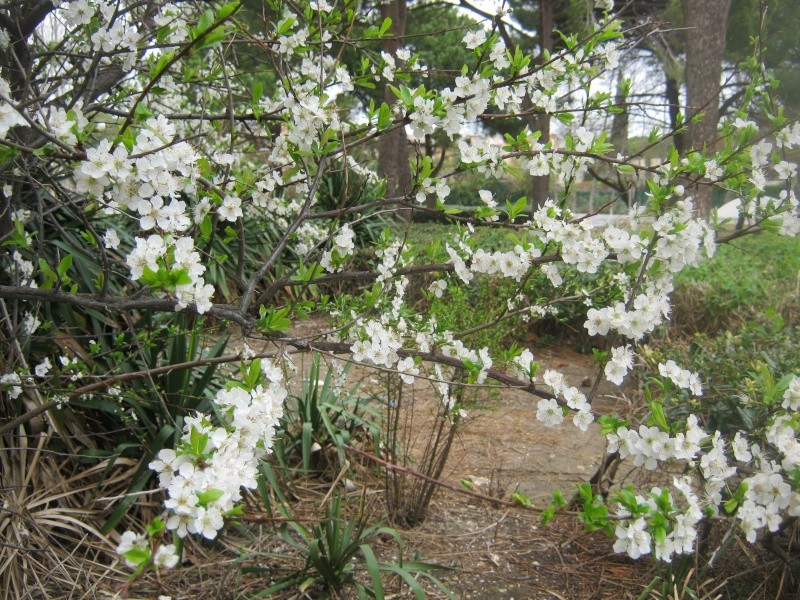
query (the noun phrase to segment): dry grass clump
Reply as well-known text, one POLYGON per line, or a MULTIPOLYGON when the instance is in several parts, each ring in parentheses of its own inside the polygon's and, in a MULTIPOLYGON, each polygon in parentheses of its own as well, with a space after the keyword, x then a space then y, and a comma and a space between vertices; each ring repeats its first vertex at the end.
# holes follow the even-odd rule
POLYGON ((118 565, 114 545, 100 530, 107 516, 106 504, 97 500, 107 496, 116 496, 124 492, 137 466, 135 461, 119 457, 112 465, 108 459, 87 468, 73 456, 57 452, 52 433, 29 436, 21 429, 17 432, 0 437, 0 463, 2 470, 0 493, 0 600, 79 598, 94 598, 100 588, 108 588, 125 580, 126 575, 118 565))

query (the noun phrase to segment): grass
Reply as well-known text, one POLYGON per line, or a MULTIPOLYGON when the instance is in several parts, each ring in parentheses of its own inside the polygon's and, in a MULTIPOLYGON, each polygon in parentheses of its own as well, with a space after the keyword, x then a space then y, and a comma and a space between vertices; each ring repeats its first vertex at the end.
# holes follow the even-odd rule
POLYGON ((770 308, 781 314, 787 325, 793 325, 800 316, 800 240, 765 232, 739 239, 719 247, 715 256, 695 268, 685 270, 677 277, 673 311, 673 324, 680 331, 691 334, 701 331, 712 333, 725 329, 733 328, 754 315, 764 314, 770 308))
MULTIPOLYGON (((451 235, 458 231, 458 226, 454 225, 429 222, 421 223, 411 223, 397 222, 392 225, 393 233, 398 236, 406 236, 407 243, 419 250, 423 249, 432 245, 440 244, 451 235)), ((499 227, 485 226, 478 226, 469 237, 477 246, 489 251, 499 250, 506 251, 513 249, 514 243, 508 238, 508 230, 499 227)), ((517 232, 518 237, 524 234, 517 232)))

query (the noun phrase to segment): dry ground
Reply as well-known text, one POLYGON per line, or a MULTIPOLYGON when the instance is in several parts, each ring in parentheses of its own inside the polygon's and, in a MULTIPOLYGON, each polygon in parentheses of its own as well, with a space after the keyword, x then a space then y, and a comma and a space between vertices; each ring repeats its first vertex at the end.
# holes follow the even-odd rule
MULTIPOLYGON (((467 402, 468 416, 458 429, 442 480, 459 488, 463 479, 472 480, 476 492, 504 502, 475 498, 443 488, 436 493, 422 525, 401 530, 406 560, 422 560, 447 567, 437 574, 459 599, 543 599, 565 600, 638 598, 653 577, 651 560, 634 561, 613 553, 610 540, 603 533, 584 533, 574 515, 559 515, 547 526, 540 525, 538 512, 515 507, 508 500, 515 490, 529 496, 536 507, 546 507, 553 489, 561 489, 569 499, 575 483, 590 478, 604 455, 604 442, 596 423, 584 434, 568 422, 550 430, 535 420, 536 399, 520 391, 504 389, 479 394, 467 402)), ((242 575, 241 567, 298 568, 304 563, 279 536, 279 524, 267 522, 230 531, 220 543, 193 545, 187 549, 184 567, 173 572, 147 576, 132 586, 129 598, 157 598, 163 596, 178 600, 233 599, 255 594, 270 583, 266 575, 242 575)), ((797 598, 781 565, 771 557, 735 548, 734 558, 707 583, 706 591, 727 580, 730 585, 706 598, 797 598)), ((370 523, 386 520, 382 478, 376 466, 353 458, 355 490, 349 494, 355 506, 364 497, 370 523)), ((298 480, 288 489, 295 518, 318 520, 332 485, 331 476, 326 480, 298 480)), ((589 356, 563 351, 538 351, 539 363, 565 373, 571 385, 589 387, 596 373, 589 356)), ((421 442, 436 401, 428 383, 416 382, 409 405, 415 413, 409 444, 421 442)), ((600 387, 595 402, 598 408, 630 414, 635 407, 611 387, 600 387)), ((391 537, 381 536, 370 543, 380 559, 397 559, 398 548, 391 537)), ((408 588, 391 581, 386 586, 387 598, 413 598, 408 588)), ((283 592, 276 598, 320 598, 320 591, 312 586, 304 592, 283 592)), ((365 373, 364 391, 380 391, 380 383, 365 373)), ((115 585, 108 585, 99 598, 120 597, 115 585)), ((430 598, 444 597, 437 589, 427 586, 430 598)))

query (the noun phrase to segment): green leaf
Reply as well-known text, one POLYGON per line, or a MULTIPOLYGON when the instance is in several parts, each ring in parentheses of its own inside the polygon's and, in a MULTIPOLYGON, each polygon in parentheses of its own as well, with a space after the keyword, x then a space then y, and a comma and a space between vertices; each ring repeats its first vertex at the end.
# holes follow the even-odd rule
POLYGON ((126 559, 135 566, 139 566, 144 564, 150 560, 150 553, 149 549, 134 548, 122 554, 126 559))
POLYGON ((160 75, 174 57, 175 55, 175 50, 166 52, 160 56, 153 70, 153 77, 160 75))
POLYGON ((376 89, 376 85, 373 82, 372 76, 364 76, 356 79, 354 82, 355 85, 368 89, 376 89))
POLYGON ((160 517, 156 516, 146 527, 146 531, 149 537, 153 537, 159 534, 165 530, 165 523, 160 517))
POLYGON ((293 28, 297 20, 293 17, 288 17, 285 21, 281 22, 279 26, 276 31, 277 36, 283 36, 293 28))
POLYGON ((254 358, 245 370, 244 376, 246 388, 253 390, 257 386, 262 373, 261 360, 260 358, 254 358))
POLYGON ((190 446, 191 450, 196 456, 200 456, 203 454, 209 438, 208 434, 202 434, 195 428, 193 426, 190 435, 190 446))
POLYGON ((168 25, 164 25, 157 30, 156 36, 156 40, 158 44, 165 44, 173 30, 173 28, 168 25))
POLYGON ((601 427, 601 433, 606 436, 610 433, 614 433, 621 427, 629 425, 629 420, 622 419, 615 413, 611 415, 603 415, 598 418, 598 423, 601 427))
POLYGON ((653 536, 654 540, 658 543, 663 543, 666 539, 667 533, 664 527, 655 527, 653 530, 653 536))
POLYGON ((3 166, 8 163, 12 161, 17 155, 19 151, 15 148, 0 146, 0 166, 3 166))
POLYGON ((745 482, 741 482, 737 488, 736 492, 734 494, 733 498, 740 502, 744 502, 744 497, 750 486, 745 482))
MULTIPOLYGON (((172 279, 174 286, 191 284, 192 280, 188 273, 188 269, 179 269, 171 271, 172 279)), ((170 287, 171 290, 175 288, 170 287)))
POLYGON ((201 16, 198 21, 197 27, 192 30, 194 39, 208 29, 214 22, 214 17, 213 13, 211 9, 207 9, 201 16))
POLYGON ((626 164, 617 164, 616 169, 619 173, 627 175, 631 175, 635 174, 635 170, 633 166, 626 164))
POLYGON ((291 310, 289 306, 278 309, 267 309, 262 306, 260 310, 260 314, 261 318, 256 321, 260 330, 266 333, 275 332, 285 332, 289 330, 292 323, 288 316, 291 310))
POLYGON ((203 49, 208 48, 218 43, 227 38, 228 34, 227 30, 223 27, 218 27, 218 28, 204 36, 200 43, 195 46, 195 49, 203 49))
POLYGON ((40 285, 44 289, 51 289, 55 283, 58 279, 55 273, 50 267, 44 258, 39 258, 38 262, 41 273, 44 278, 44 282, 40 285))
POLYGON ((217 21, 221 21, 238 9, 240 4, 239 0, 235 0, 221 7, 217 13, 217 21))
POLYGON ((392 90, 402 102, 404 106, 408 109, 413 109, 413 98, 411 92, 407 86, 400 85, 399 89, 392 86, 391 88, 392 90))
POLYGON ((14 232, 10 235, 8 239, 3 242, 1 246, 10 246, 20 248, 28 248, 30 244, 23 225, 21 221, 17 220, 14 220, 14 232))
POLYGON ((226 226, 224 231, 225 231, 226 236, 224 240, 226 244, 232 241, 238 240, 239 234, 238 230, 231 226, 226 226))
POLYGON ((306 283, 310 283, 324 275, 324 271, 321 265, 317 264, 307 267, 301 264, 298 268, 298 272, 289 278, 294 281, 306 283))
POLYGON ((222 490, 214 488, 197 494, 198 500, 198 504, 204 507, 222 497, 225 494, 222 490))
POLYGON ((658 401, 654 401, 650 403, 651 416, 648 421, 663 431, 669 433, 671 429, 667 421, 665 412, 662 404, 658 401))
POLYGON ((135 117, 135 122, 140 122, 145 121, 150 118, 154 116, 152 112, 148 108, 145 104, 140 102, 136 106, 134 113, 135 117))
POLYGON ((252 100, 254 104, 258 103, 261 99, 263 95, 264 88, 264 84, 260 81, 254 83, 251 92, 252 100))
POLYGON ((558 113, 554 116, 560 121, 566 125, 570 125, 574 120, 576 116, 572 113, 558 113))
POLYGON ((210 238, 213 230, 211 216, 206 215, 200 223, 199 227, 201 239, 204 241, 208 241, 210 238))
POLYGON ((308 471, 310 470, 311 462, 311 448, 313 444, 313 423, 309 421, 305 421, 302 425, 301 436, 302 460, 303 466, 303 470, 308 471))
POLYGON ((476 209, 474 214, 474 218, 479 219, 489 219, 493 217, 497 214, 497 211, 493 208, 487 206, 483 206, 476 209))
POLYGON ((520 215, 524 212, 527 207, 527 197, 523 196, 517 200, 512 204, 508 199, 506 202, 508 217, 509 221, 513 221, 520 215))
POLYGON ((98 244, 96 239, 93 234, 89 231, 81 231, 80 234, 82 239, 91 247, 95 248, 98 244))
POLYGON ((414 594, 416 600, 424 600, 426 596, 424 590, 417 581, 411 572, 398 565, 390 564, 385 567, 386 569, 395 573, 401 577, 406 583, 414 594))
POLYGON ((371 548, 368 544, 361 544, 359 547, 365 559, 367 570, 371 579, 373 587, 373 593, 375 598, 383 598, 384 595, 381 580, 380 567, 376 558, 371 548))
POLYGON ((597 348, 592 348, 592 352, 593 354, 594 360, 598 365, 603 366, 607 363, 610 353, 608 350, 604 351, 597 348))
POLYGON ((591 502, 593 495, 590 482, 583 482, 577 485, 579 497, 585 502, 591 502))
POLYGON ((523 493, 518 491, 516 491, 511 494, 511 498, 512 502, 524 507, 532 507, 533 503, 529 497, 523 493))
POLYGON ((121 136, 117 136, 115 141, 118 143, 122 143, 130 153, 135 145, 136 139, 136 129, 133 127, 128 127, 121 136))
POLYGON ((73 257, 72 254, 68 254, 61 260, 57 268, 57 271, 60 279, 63 279, 71 266, 73 261, 73 257))
POLYGON ((385 102, 381 104, 378 113, 377 128, 380 130, 387 128, 391 124, 393 120, 392 112, 389 106, 385 102))

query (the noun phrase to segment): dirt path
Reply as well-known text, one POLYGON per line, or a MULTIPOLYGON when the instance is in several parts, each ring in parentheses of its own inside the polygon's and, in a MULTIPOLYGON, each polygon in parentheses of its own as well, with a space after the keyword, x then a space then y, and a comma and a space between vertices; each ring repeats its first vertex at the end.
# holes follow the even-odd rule
MULTIPOLYGON (((574 517, 558 518, 545 528, 540 525, 538 514, 469 499, 443 489, 437 493, 422 526, 403 531, 403 538, 428 560, 455 568, 443 577, 460 599, 576 598, 626 598, 630 590, 647 584, 638 580, 647 572, 625 558, 610 554, 610 541, 602 534, 584 534, 574 517)), ((468 478, 481 493, 508 500, 515 490, 527 495, 536 506, 548 506, 553 489, 561 489, 569 500, 576 484, 591 477, 605 454, 605 441, 596 422, 583 433, 568 419, 558 427, 548 428, 536 419, 536 398, 518 390, 506 389, 487 395, 467 409, 468 416, 459 429, 442 479, 455 485, 468 478)), ((565 375, 569 384, 588 392, 587 376, 593 383, 596 370, 590 357, 569 351, 537 351, 537 358, 544 367, 556 369, 565 375)), ((618 388, 602 383, 593 403, 602 413, 619 407, 618 388)))
MULTIPOLYGON (((535 504, 549 503, 552 490, 559 488, 569 494, 576 482, 589 478, 600 464, 605 452, 605 441, 597 424, 593 423, 587 432, 580 431, 568 417, 560 426, 548 428, 536 419, 537 398, 518 390, 508 389, 487 400, 486 406, 468 410, 469 417, 460 430, 449 461, 448 476, 462 478, 470 476, 481 485, 487 485, 486 480, 508 492, 519 491, 532 499, 535 504)), ((588 378, 593 382, 596 368, 592 366, 590 357, 567 351, 553 352, 538 351, 537 356, 545 367, 557 369, 565 375, 568 383, 588 393, 588 378)), ((601 384, 593 404, 605 411, 616 402, 614 394, 618 392, 616 387, 601 384)))
MULTIPOLYGON (((538 513, 473 499, 444 489, 437 490, 424 522, 417 527, 400 531, 409 552, 419 559, 451 567, 440 576, 459 599, 545 599, 626 598, 646 585, 647 569, 611 552, 611 542, 603 533, 585 534, 574 516, 559 517, 543 528, 538 513)), ((508 500, 515 490, 527 495, 537 508, 548 506, 553 489, 561 489, 569 500, 576 484, 591 477, 605 454, 605 440, 595 422, 583 433, 568 418, 558 427, 548 428, 536 419, 537 398, 519 390, 501 388, 482 392, 465 402, 467 417, 460 425, 441 479, 458 486, 465 479, 472 481, 477 492, 508 500)), ((590 356, 562 349, 536 350, 536 356, 543 368, 554 369, 564 374, 568 383, 588 393, 598 371, 590 356)), ((429 382, 420 379, 413 385, 413 438, 410 451, 414 456, 433 421, 438 399, 429 382)), ((627 412, 617 387, 602 383, 593 401, 596 415, 613 410, 627 412)), ((385 387, 373 370, 351 366, 348 386, 359 379, 363 382, 359 393, 371 392, 385 399, 385 387)), ((377 512, 384 511, 380 482, 356 481, 374 493, 377 512)), ((309 359, 297 361, 301 372, 308 370, 309 359)), ((304 377, 297 376, 292 386, 297 392, 304 377)), ((433 588, 427 587, 432 599, 441 596, 433 588)), ((383 551, 391 554, 394 550, 390 543, 383 551)), ((381 554, 380 542, 374 550, 381 554)))
MULTIPOLYGON (((420 559, 452 567, 442 577, 459 599, 580 598, 626 598, 629 589, 640 589, 648 582, 638 580, 648 573, 624 557, 612 555, 610 540, 603 533, 585 534, 574 516, 555 519, 548 527, 541 527, 539 514, 472 498, 444 489, 437 490, 423 525, 401 531, 404 541, 420 559)), ((569 500, 577 483, 591 478, 605 453, 605 440, 595 422, 583 433, 568 419, 558 427, 548 428, 536 419, 537 398, 519 390, 496 388, 465 396, 466 418, 460 425, 441 479, 456 486, 469 479, 477 492, 508 501, 515 490, 527 495, 537 508, 548 506, 553 489, 561 489, 569 500)), ((405 426, 410 432, 407 449, 417 460, 434 420, 439 401, 429 382, 420 379, 403 394, 409 410, 413 412, 405 426)), ((591 357, 566 350, 538 350, 536 356, 543 368, 555 369, 564 374, 568 383, 588 393, 597 371, 591 357)), ((627 410, 616 387, 605 383, 600 386, 593 402, 597 414, 627 410)), ((350 381, 363 377, 362 390, 385 398, 386 391, 373 372, 354 367, 350 372, 350 381)))

